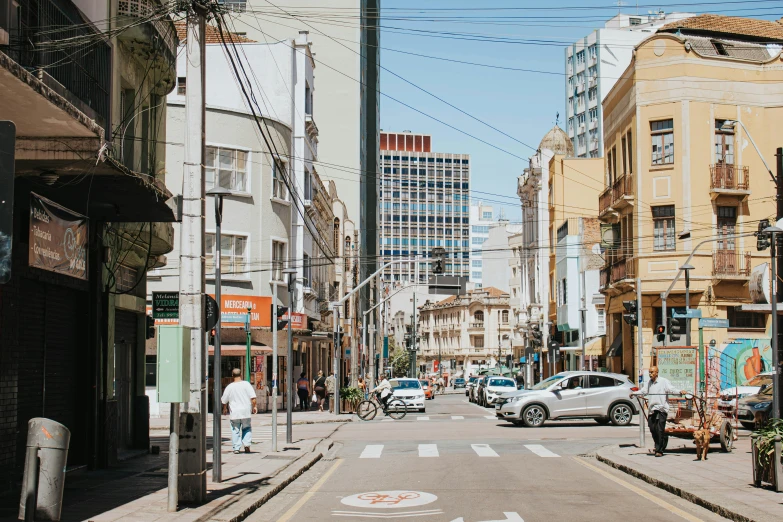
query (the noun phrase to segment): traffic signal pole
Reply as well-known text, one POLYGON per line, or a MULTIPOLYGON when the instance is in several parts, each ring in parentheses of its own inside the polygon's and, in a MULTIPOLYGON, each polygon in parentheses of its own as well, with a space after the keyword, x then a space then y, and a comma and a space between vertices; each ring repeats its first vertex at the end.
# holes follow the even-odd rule
MULTIPOLYGON (((642 297, 641 278, 637 276, 636 283, 636 296, 637 318, 637 331, 638 361, 639 368, 638 377, 638 386, 641 391, 643 384, 643 331, 642 327, 643 323, 642 316, 642 297)), ((639 448, 645 448, 645 427, 642 421, 643 416, 640 411, 639 420, 639 448)))

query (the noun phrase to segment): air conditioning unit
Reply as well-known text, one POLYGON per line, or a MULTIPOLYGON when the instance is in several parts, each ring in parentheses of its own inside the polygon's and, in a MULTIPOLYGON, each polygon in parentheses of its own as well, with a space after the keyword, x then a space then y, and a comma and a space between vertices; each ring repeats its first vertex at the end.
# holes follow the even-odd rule
POLYGON ((0 45, 8 45, 9 43, 9 34, 5 29, 1 28, 0 29, 0 45))

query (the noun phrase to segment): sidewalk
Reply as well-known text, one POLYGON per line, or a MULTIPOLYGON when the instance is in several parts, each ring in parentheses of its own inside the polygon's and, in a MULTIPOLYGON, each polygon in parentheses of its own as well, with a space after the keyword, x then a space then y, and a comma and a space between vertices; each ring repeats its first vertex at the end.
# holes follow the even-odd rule
POLYGON ((750 438, 743 437, 736 441, 733 453, 722 453, 715 443, 711 446, 707 461, 696 461, 695 445, 690 440, 669 438, 668 450, 663 458, 656 458, 647 452, 653 446, 647 433, 648 448, 640 449, 635 446, 608 446, 597 451, 595 456, 598 460, 708 509, 726 518, 740 522, 764 522, 783 519, 783 495, 764 488, 753 487, 750 438))
MULTIPOLYGON (((352 422, 355 416, 351 414, 342 414, 338 416, 328 412, 308 411, 304 412, 300 411, 293 411, 292 415, 293 425, 352 422)), ((152 433, 160 434, 160 430, 169 431, 169 417, 162 418, 150 418, 150 429, 152 433)), ((252 416, 252 423, 254 427, 272 426, 272 413, 260 413, 252 416)), ((229 422, 227 414, 220 417, 223 428, 223 433, 230 433, 229 422)), ((278 412, 278 425, 284 426, 286 422, 286 414, 284 409, 282 412, 278 412)), ((211 433, 212 419, 211 412, 208 416, 208 433, 211 433)))

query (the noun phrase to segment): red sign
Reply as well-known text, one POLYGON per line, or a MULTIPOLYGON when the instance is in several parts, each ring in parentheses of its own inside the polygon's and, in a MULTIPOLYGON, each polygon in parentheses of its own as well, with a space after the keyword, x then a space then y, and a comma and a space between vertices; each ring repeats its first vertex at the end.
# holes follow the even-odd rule
MULTIPOLYGON (((221 315, 226 314, 246 314, 250 307, 251 321, 251 327, 271 327, 271 306, 272 298, 268 296, 226 295, 221 295, 221 301, 219 304, 221 315)), ((222 321, 223 325, 240 326, 244 326, 244 323, 238 323, 222 321)))
POLYGON ((283 315, 283 319, 289 320, 289 315, 292 315, 291 322, 291 327, 295 330, 302 330, 307 329, 307 314, 295 313, 291 314, 287 313, 283 315))
POLYGON ((439 362, 437 359, 433 361, 433 370, 434 372, 438 372, 439 366, 439 362))

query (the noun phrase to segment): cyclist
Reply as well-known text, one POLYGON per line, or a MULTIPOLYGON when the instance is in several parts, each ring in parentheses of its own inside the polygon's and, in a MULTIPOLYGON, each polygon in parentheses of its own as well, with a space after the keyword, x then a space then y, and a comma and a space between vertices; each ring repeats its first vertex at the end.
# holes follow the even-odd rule
POLYGON ((380 399, 382 405, 385 411, 388 402, 392 395, 392 388, 388 378, 384 375, 383 379, 379 385, 372 390, 372 392, 377 393, 380 399))

